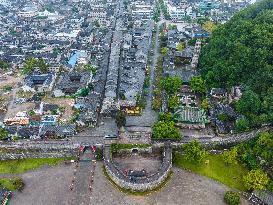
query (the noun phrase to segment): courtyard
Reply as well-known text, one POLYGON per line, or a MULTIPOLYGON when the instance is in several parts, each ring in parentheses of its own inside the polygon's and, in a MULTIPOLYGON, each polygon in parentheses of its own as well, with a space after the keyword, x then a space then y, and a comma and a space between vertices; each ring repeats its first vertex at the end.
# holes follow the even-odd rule
MULTIPOLYGON (((132 196, 121 192, 112 185, 104 176, 102 170, 102 164, 100 161, 96 167, 94 178, 93 190, 90 197, 91 204, 102 205, 163 205, 167 204, 172 205, 207 205, 211 204, 224 205, 223 197, 225 192, 230 189, 228 187, 213 180, 197 174, 177 168, 173 168, 173 175, 170 181, 159 191, 146 196, 132 196)), ((64 164, 53 167, 45 167, 18 175, 22 177, 26 185, 22 192, 16 192, 12 198, 11 205, 53 205, 58 204, 62 205, 71 204, 71 198, 73 195, 69 189, 69 184, 73 174, 74 165, 62 165, 64 164)), ((249 203, 242 199, 242 205, 248 205, 249 203)), ((4 177, 4 175, 0 175, 0 177, 4 177)))
POLYGON ((123 172, 125 172, 129 170, 135 170, 139 171, 144 169, 147 175, 151 175, 157 172, 160 167, 161 163, 160 157, 144 157, 137 154, 131 154, 133 155, 129 155, 126 157, 115 157, 113 161, 123 172))

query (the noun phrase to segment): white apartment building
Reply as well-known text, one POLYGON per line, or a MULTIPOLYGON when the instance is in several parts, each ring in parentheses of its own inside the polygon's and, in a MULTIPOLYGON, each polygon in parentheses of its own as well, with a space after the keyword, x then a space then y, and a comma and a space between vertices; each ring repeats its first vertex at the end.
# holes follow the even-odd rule
POLYGON ((151 5, 147 4, 138 4, 138 2, 137 2, 132 5, 131 4, 131 8, 132 18, 135 19, 145 19, 147 20, 152 18, 153 14, 153 9, 151 5))

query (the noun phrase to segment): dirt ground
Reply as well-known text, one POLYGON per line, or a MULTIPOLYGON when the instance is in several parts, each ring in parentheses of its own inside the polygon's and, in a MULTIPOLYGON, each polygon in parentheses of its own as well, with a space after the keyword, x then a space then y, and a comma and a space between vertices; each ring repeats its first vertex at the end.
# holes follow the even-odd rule
MULTIPOLYGON (((173 176, 166 186, 159 191, 146 196, 136 196, 128 195, 117 190, 105 177, 102 172, 102 163, 100 162, 96 168, 94 179, 93 190, 90 194, 90 205, 167 205, 225 205, 223 198, 224 194, 229 188, 217 182, 205 177, 190 172, 175 168, 173 168, 173 176)), ((71 198, 74 193, 69 190, 69 183, 73 174, 73 165, 58 165, 60 166, 50 168, 46 167, 26 173, 21 175, 26 184, 25 189, 21 192, 16 192, 12 198, 11 205, 66 205, 71 204, 71 198)), ((242 201, 241 205, 250 205, 247 201, 243 200, 242 201)), ((86 177, 83 174, 82 177, 86 177)))
POLYGON ((58 106, 66 108, 65 109, 63 115, 61 116, 61 120, 65 121, 69 121, 71 118, 73 114, 72 107, 73 103, 74 105, 74 101, 73 99, 59 98, 55 98, 47 97, 49 98, 44 98, 43 101, 47 103, 57 104, 58 106))
POLYGON ((27 112, 32 110, 33 108, 34 110, 35 104, 33 103, 27 102, 29 103, 16 104, 14 103, 11 109, 8 110, 6 114, 6 118, 10 118, 15 117, 15 115, 19 112, 27 111, 27 112))
POLYGON ((22 77, 12 76, 7 75, 3 76, 3 74, 0 74, 0 88, 1 90, 4 86, 8 85, 13 86, 17 83, 20 82, 22 82, 22 77), (5 78, 7 79, 4 79, 5 78))
POLYGON ((156 173, 159 168, 160 168, 161 162, 159 158, 145 158, 141 156, 137 155, 132 155, 131 157, 121 158, 114 158, 114 163, 116 163, 121 169, 122 170, 126 171, 131 170, 142 170, 144 169, 148 175, 150 175, 156 173))

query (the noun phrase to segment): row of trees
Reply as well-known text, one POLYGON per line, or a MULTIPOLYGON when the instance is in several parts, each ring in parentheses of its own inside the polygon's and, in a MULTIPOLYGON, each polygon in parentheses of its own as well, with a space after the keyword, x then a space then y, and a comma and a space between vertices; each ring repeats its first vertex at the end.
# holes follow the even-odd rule
POLYGON ((153 12, 153 16, 152 19, 156 22, 160 21, 159 20, 160 14, 160 5, 158 1, 157 1, 154 8, 153 12))
POLYGON ((168 20, 170 19, 170 15, 168 11, 166 6, 165 5, 163 0, 159 0, 159 3, 162 11, 164 15, 164 18, 168 20))
POLYGON ((167 77, 161 80, 160 85, 166 92, 168 96, 168 107, 170 110, 174 110, 179 104, 179 99, 177 95, 177 93, 181 87, 183 82, 180 77, 176 76, 171 76, 173 77, 167 77))

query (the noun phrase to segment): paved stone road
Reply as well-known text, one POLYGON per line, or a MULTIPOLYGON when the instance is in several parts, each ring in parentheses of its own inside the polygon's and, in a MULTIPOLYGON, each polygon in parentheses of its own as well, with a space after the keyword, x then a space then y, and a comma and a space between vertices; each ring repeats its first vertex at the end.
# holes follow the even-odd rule
POLYGON ((91 175, 92 167, 94 164, 94 162, 92 162, 93 156, 92 158, 92 154, 90 150, 87 150, 81 157, 79 164, 78 171, 76 175, 75 188, 75 189, 73 194, 77 195, 75 197, 74 205, 86 205, 90 204, 90 196, 91 192, 89 188, 89 186, 91 183, 91 175))
POLYGON ((159 56, 158 48, 159 46, 158 42, 159 30, 158 26, 156 26, 155 43, 154 49, 153 53, 154 53, 153 57, 152 64, 150 67, 150 84, 149 91, 146 101, 147 99, 147 103, 145 108, 141 116, 128 116, 126 119, 126 126, 133 126, 131 125, 138 126, 152 126, 157 120, 157 114, 156 112, 152 110, 153 87, 154 83, 155 71, 157 60, 159 56))

